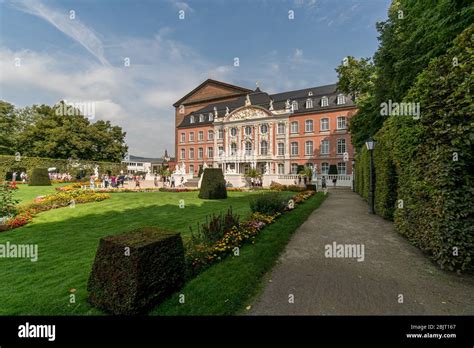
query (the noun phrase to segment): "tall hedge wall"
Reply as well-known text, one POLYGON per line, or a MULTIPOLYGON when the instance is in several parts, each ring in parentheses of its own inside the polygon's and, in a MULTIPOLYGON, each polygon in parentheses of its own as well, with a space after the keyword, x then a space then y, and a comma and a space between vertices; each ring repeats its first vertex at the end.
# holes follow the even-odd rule
POLYGON ((16 171, 19 168, 23 168, 28 172, 35 168, 42 167, 50 168, 54 167, 58 169, 59 172, 68 172, 75 177, 82 169, 88 173, 92 173, 96 165, 98 165, 100 174, 108 171, 117 174, 122 170, 126 173, 126 165, 119 163, 78 160, 58 159, 44 158, 38 157, 12 156, 0 155, 0 181, 5 179, 8 172, 16 171))
MULTIPOLYGON (((444 55, 432 60, 427 69, 419 75, 416 82, 409 92, 405 101, 419 103, 421 112, 420 119, 416 120, 408 116, 392 116, 386 120, 383 127, 374 137, 377 142, 374 152, 374 158, 376 178, 375 201, 376 213, 386 218, 393 219, 397 230, 415 245, 431 256, 442 268, 470 272, 474 271, 474 175, 474 104, 472 98, 474 87, 474 75, 472 69, 474 61, 473 46, 474 25, 472 25, 457 37, 452 48, 444 55), (455 57, 458 64, 453 63, 455 57)), ((369 158, 367 149, 361 148, 356 157, 356 191, 367 200, 369 173, 369 158)))

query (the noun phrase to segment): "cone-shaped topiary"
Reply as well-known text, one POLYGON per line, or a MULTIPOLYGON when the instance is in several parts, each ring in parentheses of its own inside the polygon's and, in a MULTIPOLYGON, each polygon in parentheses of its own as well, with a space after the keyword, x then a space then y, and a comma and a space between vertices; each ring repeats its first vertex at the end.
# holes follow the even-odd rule
POLYGON ((202 199, 223 199, 227 198, 226 183, 221 169, 217 168, 205 168, 201 184, 200 192, 198 197, 202 199))
POLYGON ((36 168, 32 169, 31 174, 29 180, 29 186, 50 186, 51 184, 47 168, 36 168))

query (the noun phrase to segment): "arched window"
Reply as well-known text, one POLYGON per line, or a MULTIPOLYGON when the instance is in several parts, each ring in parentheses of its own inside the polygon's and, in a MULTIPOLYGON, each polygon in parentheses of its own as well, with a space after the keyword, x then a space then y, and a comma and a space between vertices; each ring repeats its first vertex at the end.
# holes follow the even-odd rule
POLYGON ((236 136, 237 134, 237 128, 233 127, 233 129, 232 127, 230 131, 231 135, 232 136, 236 136))
POLYGON ((193 115, 191 115, 190 118, 190 123, 195 123, 195 119, 193 115))
POLYGON ((313 100, 310 98, 309 97, 306 101, 306 108, 313 108, 313 100))
POLYGON ((252 143, 250 142, 246 142, 245 145, 245 154, 248 156, 252 155, 252 143))
POLYGON ((305 154, 308 155, 312 155, 313 153, 313 141, 306 141, 305 144, 305 154))
POLYGON ((328 106, 328 99, 325 95, 323 98, 322 96, 321 102, 321 106, 324 107, 328 106))
POLYGON ((292 104, 292 110, 294 111, 298 110, 298 103, 297 101, 293 101, 292 104))
POLYGON ((313 120, 306 120, 305 123, 305 132, 313 132, 313 120))
POLYGON ((262 134, 266 134, 268 131, 268 126, 266 124, 262 124, 264 125, 261 125, 261 132, 262 134))
POLYGON ((250 135, 252 134, 252 127, 250 126, 246 126, 245 129, 245 134, 249 136, 250 135))
POLYGON ((327 175, 329 171, 329 163, 324 162, 322 163, 321 164, 321 174, 325 174, 327 175))
POLYGON ((291 127, 290 129, 291 133, 298 133, 298 123, 297 121, 293 121, 292 123, 291 121, 291 127))
POLYGON ((345 96, 343 94, 339 94, 337 98, 337 103, 338 105, 345 104, 345 96))
POLYGON ((199 122, 204 122, 204 116, 205 115, 201 114, 199 116, 199 122))
POLYGON ((265 140, 261 142, 261 144, 260 151, 261 155, 267 155, 268 151, 268 145, 267 140, 266 142, 265 140))
POLYGON ((213 121, 214 117, 213 113, 209 113, 208 115, 208 119, 209 121, 213 121))
POLYGON ((237 145, 236 143, 232 143, 231 146, 231 155, 233 155, 233 156, 237 154, 237 145))

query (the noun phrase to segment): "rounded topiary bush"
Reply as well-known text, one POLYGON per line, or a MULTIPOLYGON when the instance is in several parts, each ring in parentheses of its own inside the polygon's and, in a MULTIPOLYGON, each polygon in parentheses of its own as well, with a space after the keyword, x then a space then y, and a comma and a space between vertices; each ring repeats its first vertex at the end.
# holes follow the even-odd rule
POLYGON ((29 186, 49 186, 51 185, 51 181, 50 181, 48 172, 47 168, 34 168, 31 172, 31 174, 29 180, 29 186))
POLYGON ((206 168, 203 175, 199 195, 198 197, 202 199, 223 199, 227 198, 226 183, 221 169, 217 168, 206 168))

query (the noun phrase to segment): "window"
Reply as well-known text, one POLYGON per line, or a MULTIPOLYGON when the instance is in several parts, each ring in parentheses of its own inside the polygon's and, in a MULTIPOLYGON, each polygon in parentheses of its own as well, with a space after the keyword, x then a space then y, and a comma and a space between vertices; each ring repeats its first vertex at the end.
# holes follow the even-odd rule
POLYGON ((322 97, 321 102, 321 106, 324 107, 328 106, 328 98, 326 97, 322 97))
POLYGON ((313 96, 313 92, 311 91, 309 91, 308 94, 308 96, 313 96))
POLYGON ((320 127, 321 131, 328 131, 329 129, 329 119, 327 118, 322 118, 320 122, 320 127))
POLYGON ((224 135, 224 131, 223 129, 219 129, 218 132, 218 139, 223 139, 224 135))
POLYGON ((268 131, 268 126, 266 124, 262 124, 260 129, 262 134, 266 134, 268 131))
POLYGON ((294 111, 298 110, 298 103, 297 101, 293 101, 292 104, 292 110, 294 111))
POLYGON ((298 170, 298 164, 294 163, 292 163, 291 166, 291 174, 297 174, 298 170))
POLYGON ((204 122, 204 116, 205 115, 201 114, 199 116, 199 122, 204 122))
POLYGON ((231 155, 233 156, 237 154, 237 145, 236 143, 232 143, 231 146, 231 155))
POLYGON ((190 149, 189 150, 189 159, 194 159, 194 149, 192 148, 190 149))
POLYGON ((236 136, 237 134, 237 128, 233 127, 233 129, 232 127, 230 131, 231 135, 232 136, 236 136))
POLYGON ((306 120, 305 123, 305 132, 313 132, 313 121, 311 120, 306 120))
POLYGON ((219 156, 223 156, 224 154, 224 148, 223 146, 219 146, 218 149, 219 156))
POLYGON ((322 174, 326 174, 327 175, 329 171, 329 164, 325 162, 324 162, 322 163, 321 164, 321 172, 322 174))
POLYGON ((213 113, 209 113, 208 115, 208 119, 209 121, 213 121, 214 117, 213 113))
POLYGON ((320 150, 321 154, 325 154, 325 155, 329 154, 329 140, 322 140, 321 142, 321 146, 320 150))
POLYGON ((198 134, 198 139, 199 141, 203 141, 204 138, 203 131, 199 131, 198 134))
POLYGON ((291 133, 298 133, 298 123, 297 121, 293 121, 292 123, 291 121, 291 133))
POLYGON ((252 143, 250 142, 246 142, 245 147, 245 155, 249 156, 252 155, 252 143))
POLYGON ((251 135, 252 133, 252 127, 248 126, 246 126, 244 131, 245 133, 245 135, 251 135))
POLYGON ((337 129, 344 129, 348 128, 346 126, 346 117, 342 116, 341 117, 337 117, 337 129))
POLYGON ((298 143, 296 142, 292 142, 291 145, 291 155, 298 155, 298 143))
POLYGON ((278 134, 284 134, 285 132, 285 124, 283 123, 279 123, 278 126, 278 130, 277 128, 278 134))
POLYGON ((185 159, 185 149, 181 149, 181 159, 185 159))
POLYGON ((346 140, 344 139, 338 139, 337 142, 337 154, 342 154, 346 152, 346 140))
POLYGON ((267 155, 268 151, 268 145, 267 140, 266 142, 265 140, 261 142, 260 151, 261 155, 267 155))
POLYGON ((198 159, 202 159, 203 157, 203 148, 201 147, 199 148, 198 149, 198 159))
POLYGON ((338 174, 344 174, 345 176, 346 172, 346 163, 344 162, 340 162, 337 164, 338 174))
POLYGON ((284 174, 284 164, 280 164, 282 163, 278 164, 278 174, 284 174))
POLYGON ((310 98, 309 97, 306 101, 306 108, 313 108, 313 100, 310 98))
POLYGON ((211 130, 209 130, 208 133, 208 140, 213 140, 214 138, 214 132, 211 130))
POLYGON ((305 146, 305 154, 308 155, 312 155, 313 153, 313 141, 306 141, 305 146))
POLYGON ((190 165, 189 167, 189 171, 192 175, 194 172, 194 165, 190 165))
POLYGON ((191 115, 190 118, 190 122, 191 124, 195 123, 195 119, 193 115, 191 115))
POLYGON ((338 105, 345 104, 345 96, 343 94, 339 94, 337 98, 337 103, 338 105))
POLYGON ((190 142, 194 141, 194 132, 190 132, 189 135, 189 140, 190 142))
POLYGON ((209 158, 213 158, 214 156, 213 151, 213 147, 208 147, 207 150, 207 157, 209 158))
POLYGON ((278 155, 283 156, 285 153, 284 143, 278 143, 278 155))
POLYGON ((181 133, 181 142, 185 142, 185 133, 181 133))

